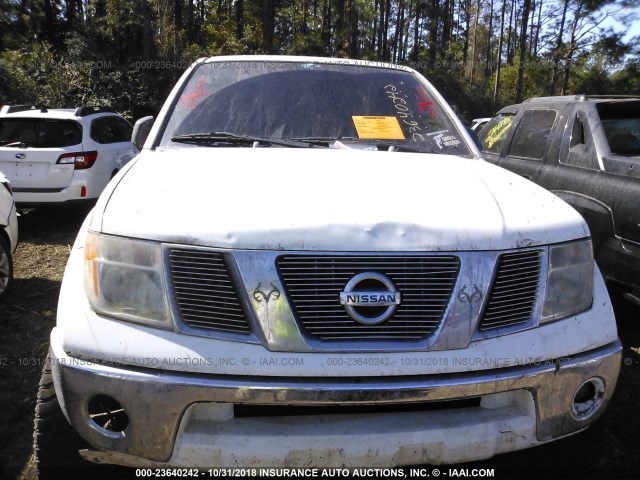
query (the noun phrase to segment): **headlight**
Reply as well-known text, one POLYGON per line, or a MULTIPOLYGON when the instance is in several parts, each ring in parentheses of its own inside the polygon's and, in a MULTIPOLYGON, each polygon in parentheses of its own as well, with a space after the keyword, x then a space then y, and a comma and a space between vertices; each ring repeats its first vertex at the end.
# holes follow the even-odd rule
POLYGON ((592 305, 594 264, 591 240, 582 240, 580 241, 551 246, 549 250, 549 267, 547 281, 546 292, 542 314, 541 323, 562 319, 589 309, 592 305))
POLYGON ((124 320, 147 324, 157 327, 170 328, 168 308, 164 278, 161 247, 159 243, 149 242, 103 235, 88 232, 84 253, 85 263, 85 289, 92 306, 97 313, 124 320))

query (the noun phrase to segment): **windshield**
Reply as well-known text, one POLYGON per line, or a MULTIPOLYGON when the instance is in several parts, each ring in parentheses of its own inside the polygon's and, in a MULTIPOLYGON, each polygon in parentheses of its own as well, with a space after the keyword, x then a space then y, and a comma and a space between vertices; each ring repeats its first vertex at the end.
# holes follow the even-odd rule
POLYGON ((162 146, 204 142, 208 134, 211 144, 224 144, 224 136, 237 142, 238 137, 271 140, 289 140, 327 146, 336 140, 348 144, 368 144, 381 149, 397 146, 405 150, 467 156, 471 155, 460 134, 446 112, 416 75, 399 70, 332 63, 272 62, 243 61, 204 63, 195 70, 178 99, 160 142, 162 146))
POLYGON ((602 124, 604 132, 612 154, 632 157, 636 157, 640 156, 640 102, 635 101, 633 102, 607 103, 598 104, 597 107, 602 124))
POLYGON ((4 118, 0 120, 0 147, 5 146, 15 146, 19 145, 36 148, 58 148, 78 145, 82 143, 82 131, 80 125, 73 121, 50 119, 16 118, 4 118))

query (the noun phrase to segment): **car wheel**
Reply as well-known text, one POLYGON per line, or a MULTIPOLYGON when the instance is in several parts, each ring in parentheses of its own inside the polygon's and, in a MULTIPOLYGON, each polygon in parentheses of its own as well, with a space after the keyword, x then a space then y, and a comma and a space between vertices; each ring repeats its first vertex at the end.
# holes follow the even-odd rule
POLYGON ((114 465, 96 464, 85 460, 79 455, 79 450, 92 448, 86 441, 82 439, 68 422, 61 408, 55 391, 51 366, 51 353, 49 353, 44 365, 38 389, 35 413, 33 442, 34 446, 34 460, 37 480, 66 479, 101 479, 105 478, 122 480, 135 478, 133 469, 114 465))
POLYGON ((68 422, 60 407, 54 387, 49 353, 44 366, 38 389, 35 413, 34 428, 34 457, 37 475, 39 480, 58 478, 91 478, 90 471, 95 465, 82 459, 77 450, 89 448, 88 444, 78 435, 68 422))
POLYGON ((0 302, 5 298, 13 283, 13 266, 10 246, 6 239, 0 235, 0 302))

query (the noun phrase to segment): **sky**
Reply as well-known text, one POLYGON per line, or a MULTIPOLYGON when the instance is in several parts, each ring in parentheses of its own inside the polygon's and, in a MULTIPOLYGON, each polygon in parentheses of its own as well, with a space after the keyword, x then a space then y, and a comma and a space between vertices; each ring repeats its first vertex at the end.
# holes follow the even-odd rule
MULTIPOLYGON (((625 40, 630 40, 632 37, 640 35, 640 20, 635 20, 632 24, 626 36, 625 35, 625 40)), ((640 12, 636 12, 636 14, 640 16, 640 12)), ((635 9, 636 11, 640 10, 640 9, 635 9)))
POLYGON ((611 23, 614 29, 618 32, 627 32, 623 38, 623 40, 628 41, 635 36, 640 36, 640 6, 635 8, 630 8, 624 9, 621 13, 620 18, 624 19, 636 17, 629 26, 626 22, 612 21, 611 23))
MULTIPOLYGON (((621 20, 606 20, 603 26, 612 28, 615 32, 624 34, 622 40, 627 43, 631 43, 631 39, 635 37, 640 37, 640 6, 633 8, 626 8, 616 16, 621 20)), ((624 62, 637 62, 637 57, 628 54, 624 62)), ((615 69, 621 67, 621 65, 617 65, 615 69)))

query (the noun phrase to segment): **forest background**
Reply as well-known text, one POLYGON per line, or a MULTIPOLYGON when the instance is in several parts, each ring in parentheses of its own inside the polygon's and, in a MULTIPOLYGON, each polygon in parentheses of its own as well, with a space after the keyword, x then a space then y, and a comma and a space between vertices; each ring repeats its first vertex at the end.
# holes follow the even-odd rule
POLYGON ((108 105, 131 119, 156 114, 176 80, 195 59, 205 56, 232 54, 281 54, 344 57, 409 65, 424 74, 440 91, 466 122, 477 116, 491 116, 498 108, 534 96, 584 93, 593 94, 640 94, 640 28, 635 28, 640 0, 39 0, 0 0, 0 104, 24 103, 54 107, 72 107, 84 105, 108 105))

